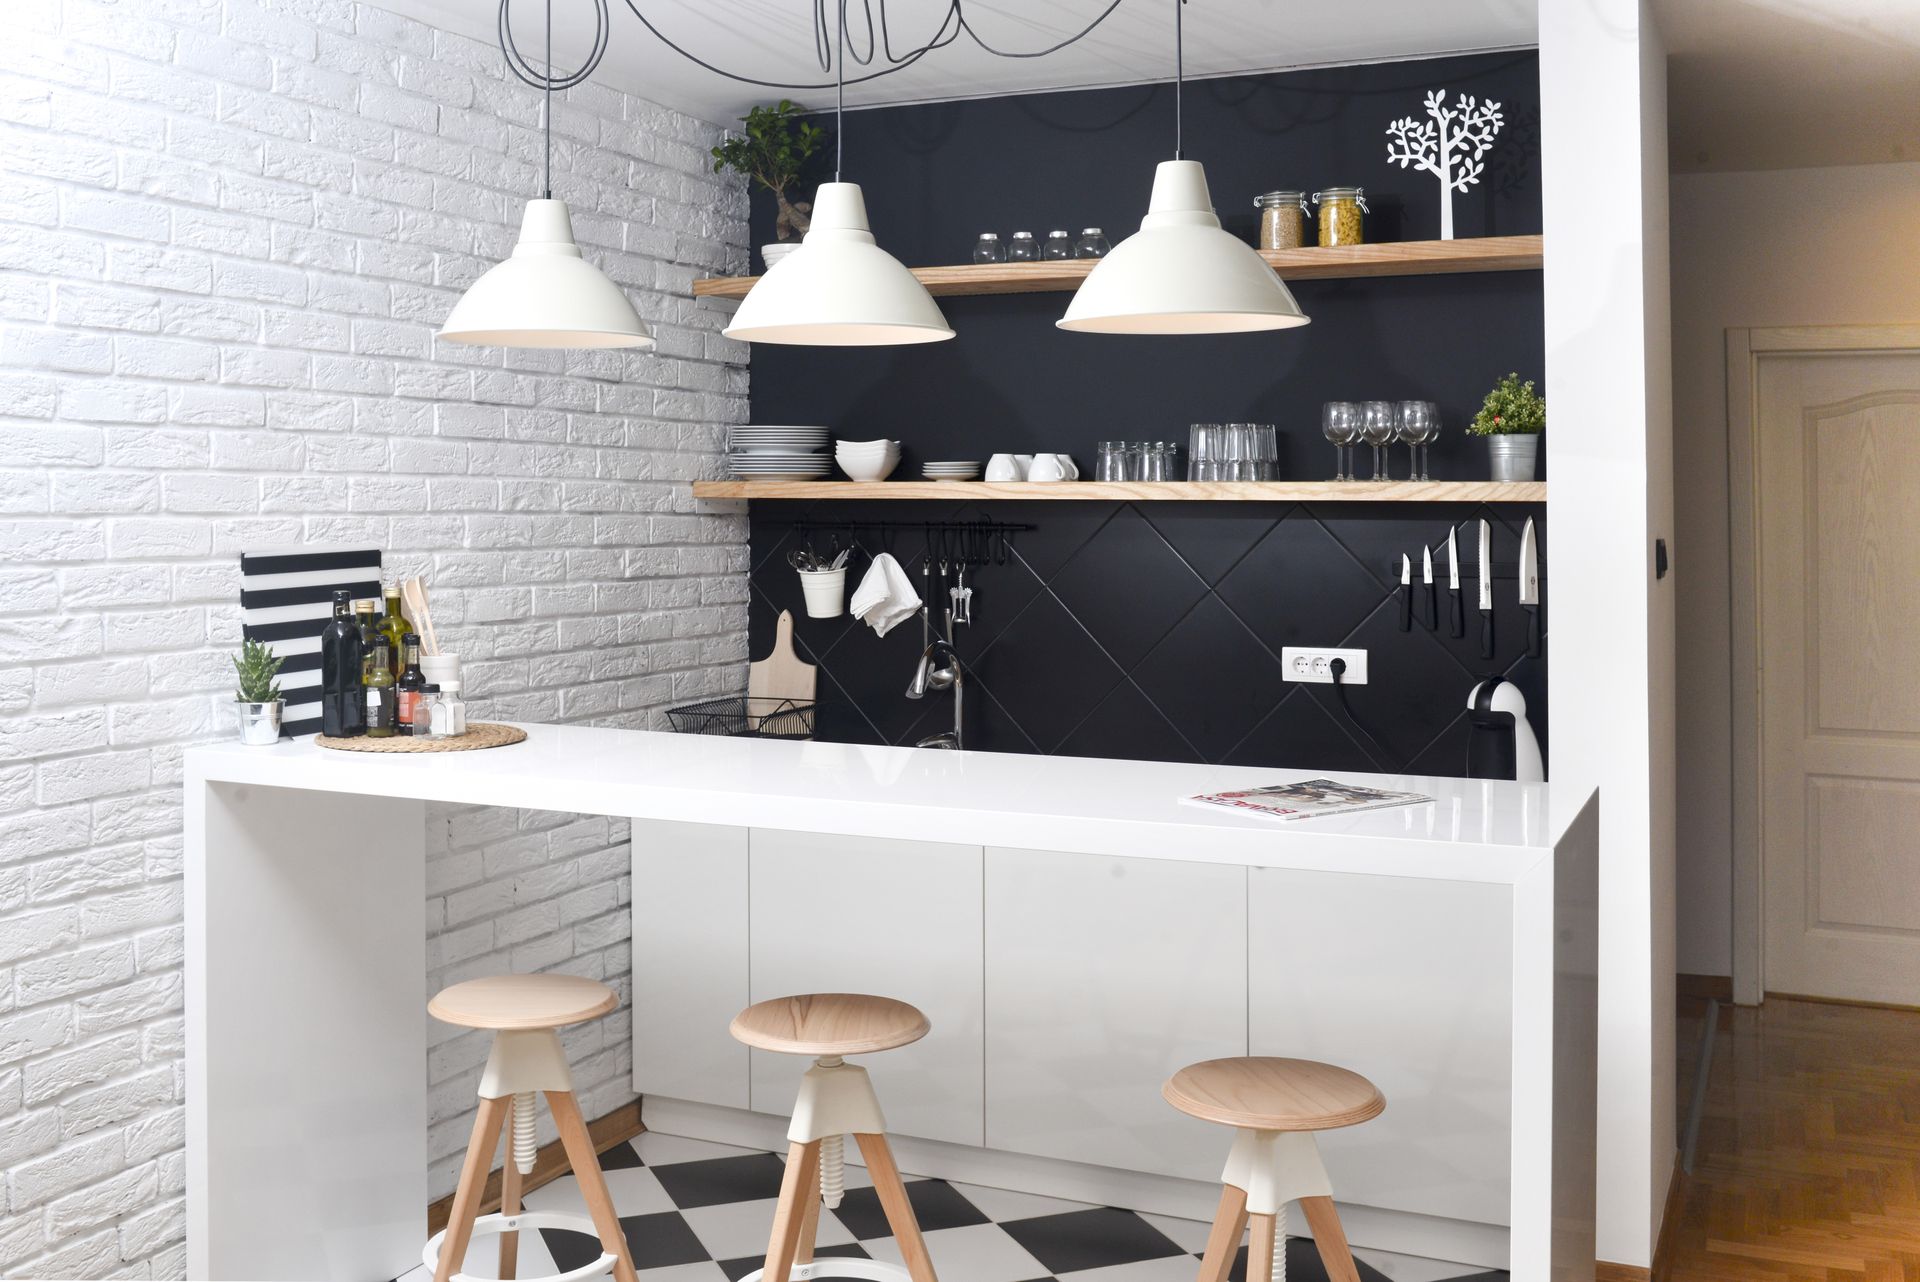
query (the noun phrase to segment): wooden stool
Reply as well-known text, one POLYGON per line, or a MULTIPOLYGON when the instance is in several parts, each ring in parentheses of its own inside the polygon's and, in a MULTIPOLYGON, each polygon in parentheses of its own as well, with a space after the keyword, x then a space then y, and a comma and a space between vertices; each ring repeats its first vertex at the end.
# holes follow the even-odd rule
POLYGON ((443 1022, 496 1033, 479 1088, 479 1107, 446 1229, 428 1240, 422 1260, 438 1282, 467 1278, 460 1270, 474 1232, 500 1234, 499 1278, 516 1276, 518 1232, 526 1228, 564 1229, 599 1237, 604 1252, 592 1263, 550 1280, 568 1282, 611 1272, 619 1282, 636 1282, 627 1242, 574 1095, 570 1072, 555 1029, 608 1014, 617 1004, 617 994, 607 986, 587 979, 553 974, 495 976, 446 987, 429 1002, 429 1013, 443 1022), (543 1091, 592 1220, 562 1212, 521 1211, 521 1182, 536 1160, 534 1093, 543 1091), (492 1159, 509 1113, 513 1128, 502 1180, 502 1210, 499 1214, 477 1217, 492 1159))
POLYGON ((938 1282, 886 1135, 884 1121, 865 1068, 845 1063, 842 1057, 890 1049, 916 1042, 931 1030, 927 1018, 912 1005, 884 997, 848 994, 808 994, 769 1000, 750 1006, 731 1021, 731 1035, 752 1048, 814 1057, 814 1064, 804 1074, 788 1134, 790 1145, 764 1269, 744 1276, 739 1282, 799 1282, 818 1277, 851 1277, 893 1282, 938 1282), (906 1267, 869 1259, 813 1258, 819 1206, 838 1207, 843 1191, 844 1137, 853 1134, 906 1267))
POLYGON ((1343 1068, 1307 1060, 1261 1057, 1233 1057, 1202 1062, 1183 1068, 1163 1085, 1163 1097, 1179 1110, 1200 1119, 1239 1129, 1222 1177, 1224 1187, 1199 1273, 1199 1282, 1225 1282, 1244 1231, 1252 1227, 1246 1282, 1285 1282, 1285 1204, 1299 1200, 1331 1282, 1359 1282, 1359 1276, 1333 1202, 1330 1184, 1312 1133, 1365 1122, 1383 1112, 1386 1100, 1368 1079, 1343 1068))

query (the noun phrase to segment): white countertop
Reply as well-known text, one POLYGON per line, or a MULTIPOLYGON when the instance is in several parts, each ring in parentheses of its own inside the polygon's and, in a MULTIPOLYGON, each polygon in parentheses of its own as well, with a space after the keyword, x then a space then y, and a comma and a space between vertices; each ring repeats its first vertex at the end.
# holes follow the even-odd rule
POLYGON ((527 725, 528 741, 502 749, 436 754, 353 753, 320 748, 309 738, 259 748, 228 742, 188 750, 187 784, 230 783, 756 827, 1461 881, 1512 883, 1553 852, 1551 785, 1432 777, 1269 769, 714 737, 573 726, 527 725), (1180 803, 1182 795, 1325 776, 1434 796, 1434 803, 1281 823, 1180 803))

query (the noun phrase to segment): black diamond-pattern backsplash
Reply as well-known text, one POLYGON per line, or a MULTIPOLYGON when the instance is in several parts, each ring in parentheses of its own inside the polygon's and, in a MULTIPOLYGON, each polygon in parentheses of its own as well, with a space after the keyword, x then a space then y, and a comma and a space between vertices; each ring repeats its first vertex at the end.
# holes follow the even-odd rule
MULTIPOLYGON (((897 522, 892 534, 861 532, 852 537, 865 552, 892 551, 920 588, 924 521, 993 519, 1036 526, 1015 536, 1008 561, 971 572, 975 624, 955 630, 967 681, 966 745, 971 749, 1342 770, 1464 775, 1469 728, 1463 711, 1468 690, 1481 676, 1497 671, 1520 685, 1545 748, 1545 659, 1525 656, 1525 623, 1513 578, 1496 578, 1496 657, 1481 661, 1472 577, 1477 518, 1492 522, 1495 564, 1512 573, 1523 523, 1539 506, 1147 503, 822 503, 760 504, 753 518, 752 648, 765 653, 780 609, 795 613, 797 650, 819 666, 817 736, 831 741, 908 744, 951 727, 951 694, 904 698, 922 643, 917 619, 881 638, 849 617, 809 619, 787 553, 800 544, 791 522, 813 521, 815 550, 826 550, 833 522, 897 522), (1348 690, 1349 717, 1330 686, 1285 682, 1279 652, 1285 644, 1366 648, 1370 684, 1348 690), (1413 630, 1399 631, 1397 556, 1411 555, 1417 577, 1422 544, 1433 548, 1441 587, 1441 625, 1431 628, 1417 583, 1413 630), (1454 640, 1445 625, 1444 546, 1450 522, 1459 526, 1469 636, 1454 640)), ((849 597, 868 566, 867 554, 855 552, 848 578, 849 597)))

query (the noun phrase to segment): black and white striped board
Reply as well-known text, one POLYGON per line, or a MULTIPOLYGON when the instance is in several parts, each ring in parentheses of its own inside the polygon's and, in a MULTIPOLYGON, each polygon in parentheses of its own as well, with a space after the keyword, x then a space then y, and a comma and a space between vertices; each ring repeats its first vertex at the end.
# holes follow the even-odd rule
POLYGON ((381 551, 377 548, 300 546, 241 553, 243 637, 267 643, 284 662, 278 678, 285 704, 282 737, 316 733, 320 730, 320 635, 331 618, 333 593, 344 588, 357 599, 381 596, 381 551))

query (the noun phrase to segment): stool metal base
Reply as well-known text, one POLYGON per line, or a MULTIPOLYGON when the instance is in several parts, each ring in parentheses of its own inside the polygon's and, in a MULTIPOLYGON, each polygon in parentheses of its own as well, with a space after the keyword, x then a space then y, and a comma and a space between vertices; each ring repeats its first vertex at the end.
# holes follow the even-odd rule
MULTIPOLYGON (((792 1267, 788 1275, 790 1282, 809 1282, 816 1278, 838 1277, 867 1279, 871 1282, 909 1282, 911 1274, 903 1267, 889 1262, 854 1258, 826 1257, 792 1267)), ((737 1282, 761 1282, 765 1269, 757 1269, 743 1277, 737 1282)))
MULTIPOLYGON (((492 1214, 477 1217, 471 1230, 474 1236, 547 1228, 569 1231, 596 1238, 598 1230, 588 1217, 553 1211, 524 1211, 516 1215, 492 1214)), ((581 1267, 564 1273, 520 1280, 522 1282, 581 1282, 585 1279, 611 1273, 617 1261, 614 1255, 604 1251, 597 1259, 581 1267)), ((443 1230, 431 1236, 422 1252, 422 1261, 428 1272, 437 1274, 441 1247, 447 1231, 443 1230)), ((490 1282, 461 1272, 452 1274, 453 1282, 490 1282)))

